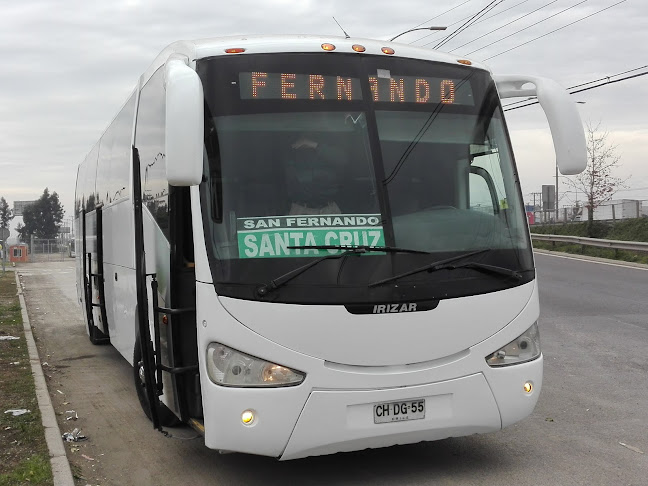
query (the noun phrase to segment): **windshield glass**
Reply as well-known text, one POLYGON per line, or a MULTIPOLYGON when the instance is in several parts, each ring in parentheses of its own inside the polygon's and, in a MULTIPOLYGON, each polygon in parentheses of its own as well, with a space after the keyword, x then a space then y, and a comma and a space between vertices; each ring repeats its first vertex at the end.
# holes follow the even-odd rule
POLYGON ((274 258, 320 256, 320 250, 290 249, 289 246, 358 245, 384 246, 384 240, 364 113, 350 112, 299 112, 225 116, 213 118, 219 139, 221 179, 220 204, 229 233, 215 240, 215 250, 219 259, 274 258))
POLYGON ((201 186, 207 248, 215 284, 221 296, 307 303, 361 303, 426 300, 484 293, 522 284, 533 278, 531 251, 508 137, 493 83, 487 72, 467 67, 405 59, 318 54, 269 54, 206 59, 197 62, 206 97, 205 182, 201 186), (370 287, 370 283, 473 250, 487 250, 474 257, 475 262, 511 269, 522 274, 522 279, 499 278, 467 268, 418 273, 385 285, 370 287), (258 288, 316 258, 343 253, 341 246, 388 246, 417 252, 359 252, 325 260, 301 273, 270 295, 259 295, 258 288))

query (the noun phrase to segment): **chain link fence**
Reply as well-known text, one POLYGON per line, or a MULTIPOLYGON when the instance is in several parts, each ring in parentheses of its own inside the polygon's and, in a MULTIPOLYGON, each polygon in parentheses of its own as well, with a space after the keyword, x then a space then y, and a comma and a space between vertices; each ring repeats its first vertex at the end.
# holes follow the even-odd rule
MULTIPOLYGON (((623 200, 615 200, 604 203, 595 208, 593 212, 593 221, 612 222, 623 220, 641 218, 648 218, 648 200, 641 200, 625 199, 623 200)), ((533 210, 533 206, 527 209, 527 217, 531 225, 538 224, 549 224, 579 222, 588 221, 588 208, 581 205, 564 206, 558 210, 533 210)))
POLYGON ((73 256, 73 250, 71 247, 71 241, 62 239, 48 239, 32 238, 29 244, 29 262, 61 261, 65 261, 73 256))

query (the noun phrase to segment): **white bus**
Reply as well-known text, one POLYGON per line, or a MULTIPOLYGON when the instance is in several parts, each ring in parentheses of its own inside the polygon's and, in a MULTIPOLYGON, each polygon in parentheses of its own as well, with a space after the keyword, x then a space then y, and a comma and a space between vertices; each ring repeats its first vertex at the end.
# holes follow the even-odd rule
POLYGON ((184 421, 203 433, 206 447, 289 459, 497 431, 530 415, 541 388, 543 365, 538 329, 538 290, 531 245, 517 174, 500 98, 537 95, 548 117, 561 173, 576 174, 586 166, 585 141, 580 118, 566 91, 545 78, 492 75, 484 65, 440 52, 384 41, 306 36, 250 36, 176 42, 164 50, 139 80, 135 90, 78 169, 75 209, 78 291, 91 342, 110 343, 133 365, 135 385, 145 412, 158 429, 184 421))

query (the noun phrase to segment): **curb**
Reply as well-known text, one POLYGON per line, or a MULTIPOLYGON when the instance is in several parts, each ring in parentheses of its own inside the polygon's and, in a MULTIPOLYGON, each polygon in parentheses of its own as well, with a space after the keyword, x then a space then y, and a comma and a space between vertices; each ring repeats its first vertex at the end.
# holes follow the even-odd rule
POLYGON ((534 253, 557 256, 579 260, 601 263, 640 269, 648 270, 648 264, 637 263, 621 260, 617 260, 578 254, 534 248, 533 251, 534 253))
POLYGON ((34 339, 18 272, 16 270, 15 275, 24 329, 25 338, 28 350, 37 399, 42 418, 42 423, 45 430, 45 438, 49 450, 54 486, 74 486, 74 481, 60 430, 48 391, 37 348, 34 339))

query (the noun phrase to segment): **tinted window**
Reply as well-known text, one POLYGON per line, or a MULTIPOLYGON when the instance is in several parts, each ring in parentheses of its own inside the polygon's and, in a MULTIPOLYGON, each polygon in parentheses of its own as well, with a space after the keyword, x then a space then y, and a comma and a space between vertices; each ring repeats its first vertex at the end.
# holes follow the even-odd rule
POLYGON ((136 98, 136 94, 133 93, 114 121, 114 135, 111 153, 111 164, 109 190, 110 199, 114 202, 129 196, 130 164, 132 137, 132 132, 136 98))
POLYGON ((163 70, 159 69, 141 90, 136 129, 136 146, 139 152, 142 187, 142 200, 167 238, 169 230, 168 205, 168 183, 166 178, 164 129, 165 125, 165 92, 163 84, 163 70))
POLYGON ((199 60, 197 69, 206 90, 205 133, 208 179, 201 187, 207 249, 218 294, 246 299, 266 299, 257 289, 269 282, 286 282, 266 297, 278 302, 320 303, 410 301, 430 297, 448 298, 494 291, 528 282, 533 276, 531 251, 512 156, 493 81, 487 72, 462 66, 388 57, 315 54, 267 54, 199 60), (480 252, 474 262, 526 272, 523 280, 504 279, 465 268, 452 272, 409 272, 416 268, 470 251, 480 252), (378 247, 385 245, 419 252, 382 253, 375 250, 346 257, 314 260, 308 271, 296 271, 306 259, 335 256, 351 245, 378 247), (391 285, 371 285, 403 272, 408 274, 391 285))
POLYGON ((95 189, 96 185, 97 161, 99 150, 99 143, 91 150, 84 163, 85 167, 83 190, 84 197, 82 202, 87 212, 93 211, 95 209, 97 202, 97 197, 95 189))
POLYGON ((100 141, 99 157, 97 167, 97 181, 96 186, 97 200, 97 204, 108 204, 112 201, 109 196, 109 188, 111 155, 112 141, 114 137, 114 125, 111 124, 102 137, 100 141))

